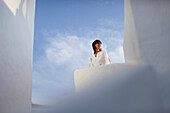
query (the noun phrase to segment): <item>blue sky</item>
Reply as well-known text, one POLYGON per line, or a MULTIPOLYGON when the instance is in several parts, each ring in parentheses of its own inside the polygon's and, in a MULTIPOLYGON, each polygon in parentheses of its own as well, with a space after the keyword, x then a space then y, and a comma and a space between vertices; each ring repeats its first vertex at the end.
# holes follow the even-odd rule
POLYGON ((120 63, 124 62, 123 49, 124 23, 124 0, 37 0, 36 3, 35 26, 34 43, 33 65, 32 98, 33 103, 45 103, 54 96, 61 98, 60 97, 74 93, 74 70, 81 68, 88 68, 89 64, 88 57, 93 54, 91 43, 96 39, 102 40, 102 49, 107 51, 112 63, 120 63))

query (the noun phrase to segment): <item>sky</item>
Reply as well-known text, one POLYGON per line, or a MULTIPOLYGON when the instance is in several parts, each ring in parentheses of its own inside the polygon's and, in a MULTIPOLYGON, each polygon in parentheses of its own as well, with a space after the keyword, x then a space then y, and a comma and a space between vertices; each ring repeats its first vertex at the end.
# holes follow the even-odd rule
POLYGON ((98 39, 102 41, 102 50, 104 50, 108 53, 111 63, 124 63, 123 47, 124 29, 124 0, 36 0, 35 21, 34 45, 33 56, 33 64, 32 87, 32 103, 44 104, 54 96, 59 98, 63 96, 72 94, 75 92, 74 83, 74 70, 82 68, 89 68, 89 58, 93 53, 92 47, 91 45, 94 40, 98 39))

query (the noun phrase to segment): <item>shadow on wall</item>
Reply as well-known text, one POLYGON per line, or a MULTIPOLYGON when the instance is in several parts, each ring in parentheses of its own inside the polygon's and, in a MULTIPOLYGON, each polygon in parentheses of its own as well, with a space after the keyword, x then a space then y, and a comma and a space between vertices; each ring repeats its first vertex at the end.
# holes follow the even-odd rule
POLYGON ((3 5, 1 6, 9 7, 5 9, 11 10, 10 11, 14 16, 18 16, 19 15, 21 17, 25 17, 28 21, 28 18, 29 14, 28 16, 29 6, 28 8, 30 0, 16 0, 14 4, 14 1, 8 0, 1 0, 0 2, 3 2, 1 4, 3 5))

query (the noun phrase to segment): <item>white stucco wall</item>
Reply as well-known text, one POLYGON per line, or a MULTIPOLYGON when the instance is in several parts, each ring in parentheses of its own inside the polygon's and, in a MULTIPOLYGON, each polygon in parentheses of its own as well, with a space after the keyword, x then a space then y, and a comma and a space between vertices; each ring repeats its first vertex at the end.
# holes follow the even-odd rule
POLYGON ((33 51, 33 44, 34 28, 35 0, 0 0, 0 113, 12 113, 29 112, 31 109, 31 104, 32 84, 32 73, 33 51))
POLYGON ((170 27, 170 0, 125 0, 125 37, 124 35, 125 40, 124 47, 125 57, 125 61, 128 62, 139 62, 141 61, 146 63, 149 65, 151 65, 153 69, 157 72, 157 80, 158 80, 161 93, 162 101, 164 105, 165 112, 168 113, 170 112, 170 58, 170 50, 169 52, 170 44, 170 31, 169 33, 170 27), (137 52, 132 51, 133 49, 137 49, 137 52), (134 39, 137 43, 137 45, 135 44, 134 43, 134 39))

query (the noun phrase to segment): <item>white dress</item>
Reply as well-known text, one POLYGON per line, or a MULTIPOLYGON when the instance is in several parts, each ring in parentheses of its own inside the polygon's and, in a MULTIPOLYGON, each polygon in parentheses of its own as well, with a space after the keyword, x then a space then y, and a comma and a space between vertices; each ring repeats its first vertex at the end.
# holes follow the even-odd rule
POLYGON ((96 58, 94 53, 93 55, 89 57, 89 67, 93 67, 106 64, 111 64, 111 62, 106 51, 100 51, 99 53, 98 51, 96 58))

